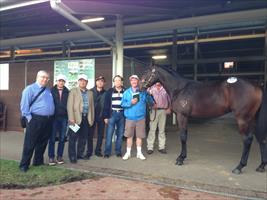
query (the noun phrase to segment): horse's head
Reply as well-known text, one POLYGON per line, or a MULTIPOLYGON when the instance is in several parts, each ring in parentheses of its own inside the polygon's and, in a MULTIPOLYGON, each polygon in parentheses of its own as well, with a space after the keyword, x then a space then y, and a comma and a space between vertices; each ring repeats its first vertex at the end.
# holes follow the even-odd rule
POLYGON ((140 85, 141 87, 141 89, 146 89, 153 85, 158 81, 159 81, 159 78, 157 70, 155 66, 151 66, 153 67, 149 67, 151 68, 145 72, 141 79, 140 85))

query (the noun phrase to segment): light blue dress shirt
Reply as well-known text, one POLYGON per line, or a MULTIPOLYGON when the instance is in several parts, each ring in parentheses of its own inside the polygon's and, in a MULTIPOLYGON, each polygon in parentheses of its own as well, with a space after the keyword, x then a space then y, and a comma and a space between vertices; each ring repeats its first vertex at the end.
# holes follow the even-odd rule
POLYGON ((50 88, 46 88, 42 93, 32 105, 30 108, 30 104, 34 98, 42 89, 41 85, 36 82, 26 87, 23 91, 20 106, 22 116, 26 116, 27 120, 30 121, 32 117, 31 113, 32 114, 34 114, 44 116, 49 116, 54 115, 55 108, 53 99, 50 88))

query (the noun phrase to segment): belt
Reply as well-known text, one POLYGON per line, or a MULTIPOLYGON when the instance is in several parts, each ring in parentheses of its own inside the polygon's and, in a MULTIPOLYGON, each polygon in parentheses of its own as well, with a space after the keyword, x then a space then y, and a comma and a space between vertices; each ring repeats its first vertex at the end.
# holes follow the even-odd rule
POLYGON ((157 108, 157 110, 166 110, 168 108, 157 108))
POLYGON ((82 113, 82 117, 87 117, 88 113, 82 113))
POLYGON ((42 119, 50 119, 55 116, 53 115, 49 115, 45 116, 41 115, 37 115, 32 113, 32 115, 31 113, 32 117, 42 119))
POLYGON ((113 110, 111 111, 118 112, 123 112, 123 109, 119 110, 113 110))

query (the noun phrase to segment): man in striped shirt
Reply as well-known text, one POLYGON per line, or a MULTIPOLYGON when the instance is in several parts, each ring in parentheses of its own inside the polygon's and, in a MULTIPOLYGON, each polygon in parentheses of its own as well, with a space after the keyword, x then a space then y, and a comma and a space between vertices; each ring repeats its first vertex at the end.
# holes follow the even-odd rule
POLYGON ((111 154, 112 148, 112 139, 114 131, 116 125, 116 133, 115 152, 117 157, 121 157, 122 156, 121 151, 122 139, 124 131, 124 127, 125 121, 123 109, 121 106, 121 102, 124 90, 123 85, 123 79, 121 76, 117 75, 113 78, 114 86, 114 87, 109 89, 106 93, 103 112, 103 117, 106 124, 107 124, 106 135, 105 149, 104 158, 109 158, 111 154))

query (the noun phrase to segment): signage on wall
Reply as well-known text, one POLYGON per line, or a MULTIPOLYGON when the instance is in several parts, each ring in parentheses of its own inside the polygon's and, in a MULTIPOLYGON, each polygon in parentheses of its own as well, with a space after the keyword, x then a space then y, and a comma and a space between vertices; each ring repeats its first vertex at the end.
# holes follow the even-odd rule
POLYGON ((54 61, 54 83, 56 83, 56 77, 60 74, 62 74, 66 76, 67 80, 65 86, 69 88, 70 89, 77 86, 77 81, 78 75, 83 74, 87 75, 88 79, 88 83, 87 88, 91 88, 94 87, 95 83, 95 59, 81 59, 79 60, 66 60, 54 61))
POLYGON ((5 64, 0 64, 0 90, 9 90, 9 64, 7 63, 3 63, 5 64))

